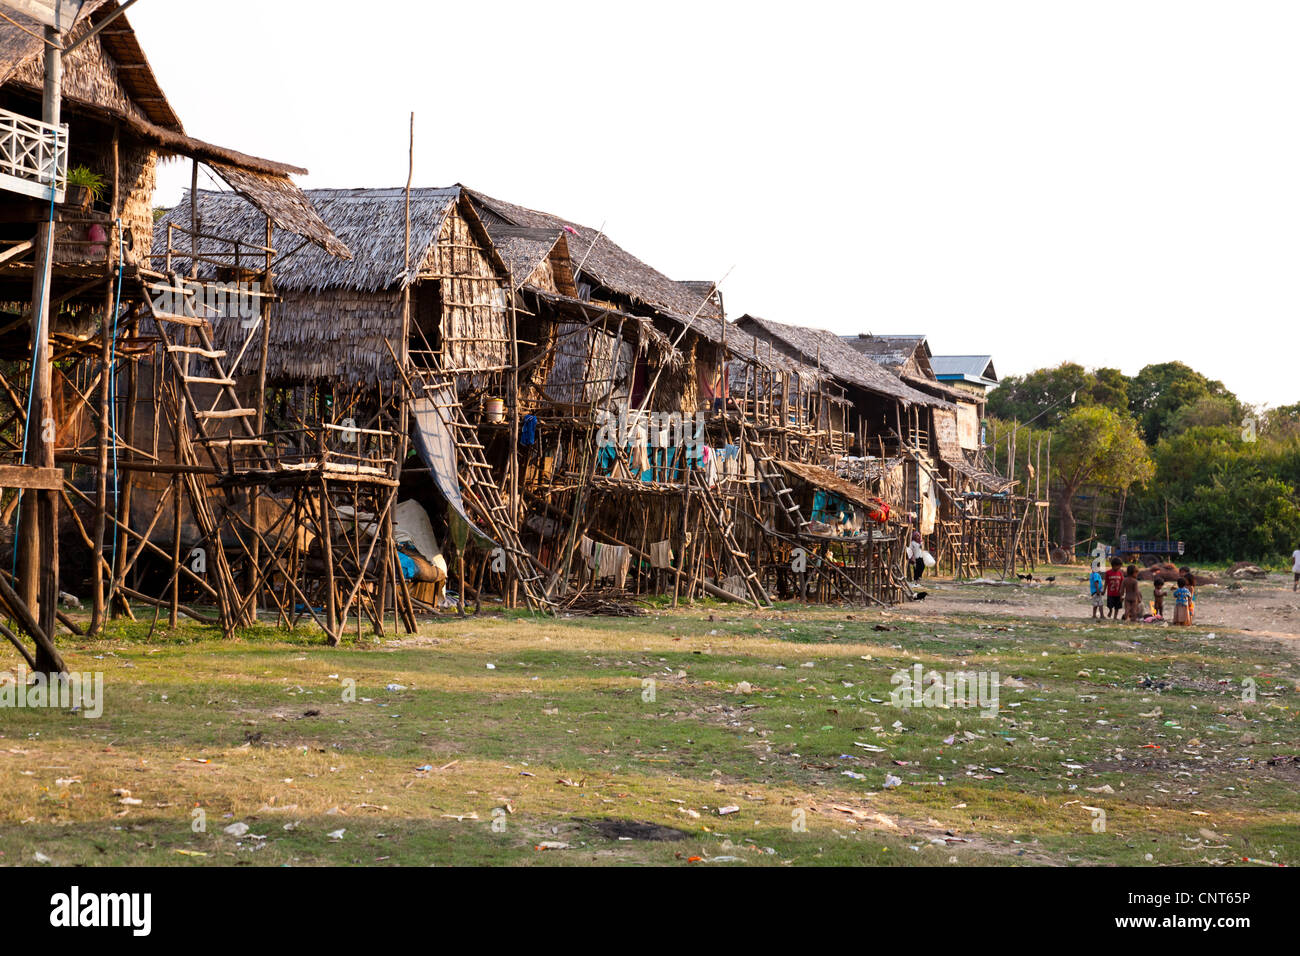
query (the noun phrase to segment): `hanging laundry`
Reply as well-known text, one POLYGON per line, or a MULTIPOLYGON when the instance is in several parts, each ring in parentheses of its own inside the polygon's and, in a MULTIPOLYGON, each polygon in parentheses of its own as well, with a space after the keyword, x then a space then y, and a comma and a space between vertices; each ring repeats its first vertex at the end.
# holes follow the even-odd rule
POLYGON ((520 426, 520 434, 519 441, 522 446, 531 446, 535 444, 537 439, 538 419, 534 414, 529 414, 524 417, 520 426))
POLYGON ((611 549, 620 553, 616 561, 613 575, 615 586, 621 590, 625 587, 627 575, 629 569, 631 557, 630 551, 626 548, 622 547, 618 547, 611 549))
POLYGON ((674 556, 670 541, 666 539, 651 544, 649 552, 651 567, 659 569, 666 569, 671 567, 674 556))

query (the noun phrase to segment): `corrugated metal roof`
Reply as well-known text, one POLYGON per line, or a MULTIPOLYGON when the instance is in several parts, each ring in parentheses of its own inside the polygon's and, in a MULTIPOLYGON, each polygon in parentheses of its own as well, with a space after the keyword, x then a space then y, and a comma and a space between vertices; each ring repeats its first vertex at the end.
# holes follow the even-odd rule
POLYGON ((941 379, 950 378, 961 378, 974 381, 983 381, 993 383, 998 381, 996 371, 992 368, 992 355, 936 355, 931 357, 931 364, 936 376, 941 379))

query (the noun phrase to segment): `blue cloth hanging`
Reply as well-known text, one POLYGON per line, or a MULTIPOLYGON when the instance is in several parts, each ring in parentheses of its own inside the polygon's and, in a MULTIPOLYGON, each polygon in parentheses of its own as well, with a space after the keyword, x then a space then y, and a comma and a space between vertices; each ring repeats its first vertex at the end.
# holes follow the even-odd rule
POLYGON ((537 418, 534 414, 529 414, 524 417, 521 423, 519 443, 526 446, 531 446, 536 443, 538 422, 537 418))

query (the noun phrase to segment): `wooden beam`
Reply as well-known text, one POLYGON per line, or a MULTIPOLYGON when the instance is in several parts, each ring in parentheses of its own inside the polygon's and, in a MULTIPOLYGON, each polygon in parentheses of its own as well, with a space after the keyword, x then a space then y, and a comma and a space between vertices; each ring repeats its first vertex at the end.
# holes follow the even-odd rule
POLYGON ((0 488, 13 488, 29 490, 41 490, 56 491, 61 490, 64 476, 61 469, 18 465, 0 465, 0 488))

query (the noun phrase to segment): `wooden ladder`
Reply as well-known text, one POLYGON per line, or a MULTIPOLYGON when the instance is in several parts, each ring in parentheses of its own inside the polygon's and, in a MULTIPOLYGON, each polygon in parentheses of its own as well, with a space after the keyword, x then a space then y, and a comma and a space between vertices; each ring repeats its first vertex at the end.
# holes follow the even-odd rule
POLYGON ((253 422, 257 410, 242 406, 235 391, 234 364, 228 369, 222 364, 228 353, 215 348, 212 338, 212 327, 206 318, 198 315, 192 287, 173 274, 170 281, 144 279, 145 299, 188 408, 194 428, 193 443, 203 447, 214 469, 229 473, 235 471, 235 450, 240 447, 256 448, 262 465, 269 465, 265 440, 256 434, 253 422), (209 424, 220 421, 238 421, 243 431, 242 437, 209 434, 209 424), (195 400, 194 387, 204 385, 218 386, 217 399, 205 409, 195 400), (169 295, 173 304, 180 304, 180 311, 156 309, 154 296, 162 293, 169 295), (191 371, 191 362, 196 359, 204 360, 211 366, 212 374, 196 374, 191 371), (226 457, 222 460, 217 449, 225 449, 226 457))
POLYGON ((931 482, 938 487, 942 495, 951 503, 957 514, 957 530, 948 529, 946 533, 947 542, 953 556, 953 577, 958 578, 969 576, 974 568, 963 542, 961 529, 970 514, 967 505, 938 470, 927 461, 920 449, 906 442, 900 441, 900 447, 904 454, 911 458, 919 469, 925 471, 931 482))
MULTIPOLYGON (((233 389, 234 380, 221 363, 225 353, 213 347, 210 323, 198 315, 192 289, 174 275, 169 283, 161 278, 142 277, 144 307, 153 320, 177 383, 172 397, 178 436, 175 453, 178 464, 202 468, 196 447, 203 448, 213 469, 219 473, 232 470, 234 443, 263 445, 260 440, 253 441, 252 410, 241 408, 233 389), (249 439, 214 439, 207 434, 207 422, 222 419, 240 419, 249 439), (217 402, 205 412, 195 400, 193 386, 212 383, 221 387, 217 402), (190 360, 196 356, 212 363, 214 375, 191 375, 190 360), (156 305, 156 295, 165 292, 180 309, 163 309, 156 305), (219 447, 227 448, 227 459, 224 463, 215 450, 219 447), (226 409, 216 407, 226 400, 226 409)), ((209 565, 219 599, 222 625, 225 636, 232 636, 235 628, 255 623, 254 604, 242 595, 225 554, 220 529, 204 476, 191 470, 182 477, 195 522, 209 547, 209 565)))
MULTIPOLYGON (((488 525, 488 529, 505 554, 515 578, 520 584, 530 608, 541 609, 550 604, 545 595, 545 582, 534 566, 532 556, 523 545, 512 514, 503 499, 476 428, 465 416, 461 402, 454 400, 437 404, 437 410, 450 429, 456 449, 462 489, 488 525)), ((412 367, 417 382, 428 393, 456 394, 454 377, 437 368, 432 353, 421 353, 430 365, 412 367)))
POLYGON ((741 424, 746 433, 747 442, 755 459, 758 473, 771 489, 779 508, 797 533, 803 532, 811 522, 802 515, 801 510, 785 480, 783 470, 775 458, 768 452, 753 423, 742 419, 741 424))
POLYGON ((949 482, 942 476, 936 468, 927 461, 920 449, 905 442, 900 442, 900 447, 904 453, 914 461, 919 469, 924 470, 933 484, 937 485, 945 498, 952 504, 962 518, 969 516, 965 503, 956 493, 949 482))
POLYGON ((725 546, 738 573, 744 580, 751 599, 760 608, 772 606, 770 598, 753 568, 747 552, 740 548, 733 533, 734 521, 728 519, 725 513, 726 506, 722 504, 709 486, 702 481, 693 479, 689 465, 687 471, 687 480, 694 490, 698 492, 702 509, 709 525, 715 530, 725 546))

